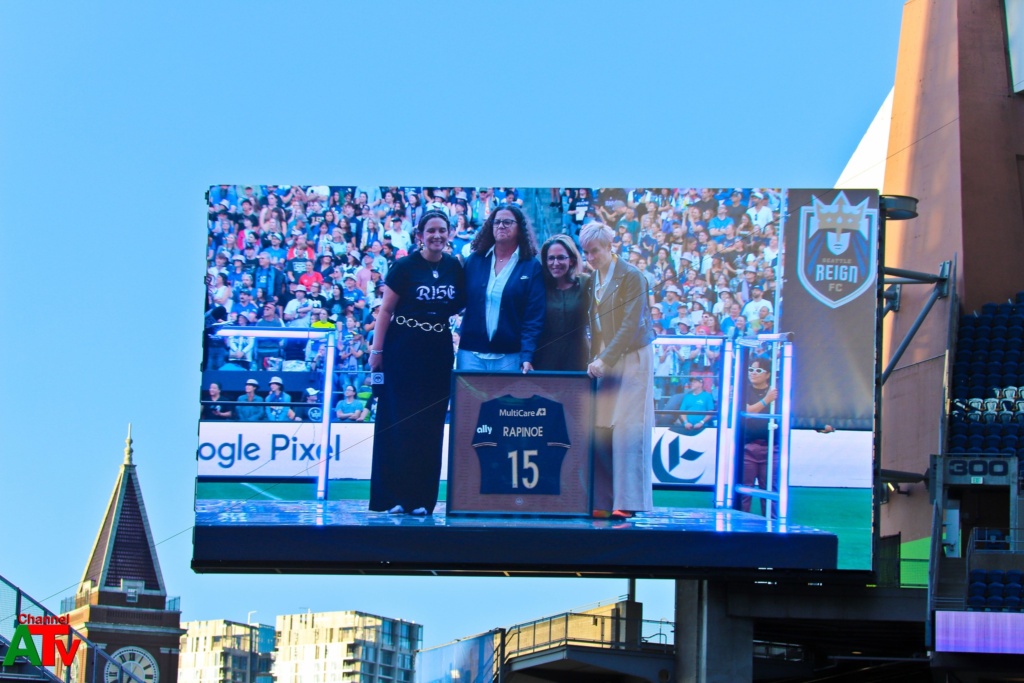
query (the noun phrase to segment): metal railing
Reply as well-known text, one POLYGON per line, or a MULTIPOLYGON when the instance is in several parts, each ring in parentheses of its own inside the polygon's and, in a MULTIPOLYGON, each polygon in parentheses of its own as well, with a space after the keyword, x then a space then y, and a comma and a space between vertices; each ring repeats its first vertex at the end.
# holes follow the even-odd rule
POLYGON ((660 649, 671 649, 674 645, 674 625, 669 621, 643 620, 606 615, 571 613, 565 613, 510 627, 505 636, 505 656, 509 658, 558 647, 570 645, 623 650, 660 649))
POLYGON ((968 573, 973 566, 972 560, 976 554, 983 553, 1024 554, 1024 540, 1022 536, 1024 529, 1019 528, 975 527, 971 532, 968 543, 967 558, 968 573))
MULTIPOLYGON (((84 675, 77 680, 86 683, 146 683, 112 658, 101 648, 87 639, 75 629, 68 625, 66 638, 69 644, 73 640, 81 641, 74 658, 80 668, 86 661, 87 652, 93 652, 93 663, 91 667, 85 667, 84 675), (116 672, 116 676, 107 676, 107 670, 116 672)), ((0 643, 10 646, 18 625, 23 616, 57 618, 58 616, 49 610, 4 577, 0 575, 0 643)), ((55 665, 39 667, 54 679, 66 683, 78 683, 72 680, 72 666, 60 666, 60 673, 55 665)), ((42 637, 33 635, 33 642, 38 653, 42 655, 42 637)), ((19 657, 17 661, 21 663, 27 663, 27 658, 19 657)))

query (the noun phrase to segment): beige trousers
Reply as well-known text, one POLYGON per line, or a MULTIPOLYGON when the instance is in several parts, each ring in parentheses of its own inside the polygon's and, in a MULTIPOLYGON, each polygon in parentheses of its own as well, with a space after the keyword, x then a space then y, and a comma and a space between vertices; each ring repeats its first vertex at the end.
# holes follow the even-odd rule
POLYGON ((653 348, 649 345, 639 350, 626 353, 617 364, 605 370, 605 376, 598 381, 595 424, 594 509, 609 510, 649 511, 653 508, 652 485, 652 436, 654 424, 653 348))

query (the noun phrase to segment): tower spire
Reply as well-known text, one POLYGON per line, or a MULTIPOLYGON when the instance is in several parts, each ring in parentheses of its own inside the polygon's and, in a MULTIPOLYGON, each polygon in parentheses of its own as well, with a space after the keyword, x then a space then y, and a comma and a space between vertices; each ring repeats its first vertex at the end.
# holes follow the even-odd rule
POLYGON ((124 465, 133 465, 132 457, 133 453, 131 433, 131 423, 128 423, 128 433, 125 442, 126 446, 124 450, 124 465))

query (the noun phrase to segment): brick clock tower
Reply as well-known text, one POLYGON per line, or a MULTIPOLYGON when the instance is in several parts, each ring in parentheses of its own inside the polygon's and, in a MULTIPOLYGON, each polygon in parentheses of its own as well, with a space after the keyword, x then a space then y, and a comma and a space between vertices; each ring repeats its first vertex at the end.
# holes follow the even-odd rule
MULTIPOLYGON (((67 613, 69 624, 112 658, 121 662, 145 683, 177 683, 180 636, 186 632, 180 626, 180 611, 177 604, 169 605, 155 546, 144 504, 133 455, 130 424, 123 462, 75 598, 75 608, 67 613)), ((75 658, 71 673, 71 683, 117 683, 117 668, 108 667, 105 660, 83 647, 75 658)))

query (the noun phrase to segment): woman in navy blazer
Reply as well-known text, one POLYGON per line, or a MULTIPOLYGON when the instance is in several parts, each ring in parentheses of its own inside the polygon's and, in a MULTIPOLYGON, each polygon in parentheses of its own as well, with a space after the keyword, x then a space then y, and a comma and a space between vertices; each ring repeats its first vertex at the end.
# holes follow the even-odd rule
POLYGON ((520 208, 513 204, 503 204, 494 209, 484 223, 472 244, 472 252, 465 264, 467 303, 461 328, 457 367, 461 370, 473 370, 491 372, 530 372, 537 343, 544 324, 546 300, 542 266, 536 258, 538 248, 532 229, 520 208))

